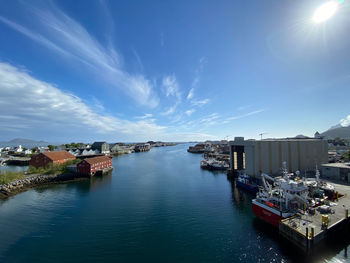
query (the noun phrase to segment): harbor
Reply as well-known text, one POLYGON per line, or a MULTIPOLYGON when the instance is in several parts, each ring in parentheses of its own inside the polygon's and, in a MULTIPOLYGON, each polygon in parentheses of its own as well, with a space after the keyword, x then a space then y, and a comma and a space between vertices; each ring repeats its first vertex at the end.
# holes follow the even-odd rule
POLYGON ((243 137, 236 137, 234 141, 229 142, 230 151, 229 166, 225 154, 217 150, 226 146, 227 142, 221 141, 221 147, 214 147, 211 142, 200 143, 189 147, 188 152, 195 153, 202 153, 204 158, 200 163, 201 169, 227 171, 227 178, 234 182, 237 187, 257 197, 252 200, 252 210, 258 219, 267 224, 271 224, 279 230, 279 235, 303 253, 311 254, 332 237, 339 236, 344 232, 349 233, 350 185, 348 181, 349 163, 323 164, 327 159, 325 141, 317 139, 277 139, 261 141, 249 140, 245 141, 243 137), (316 167, 312 167, 308 159, 301 159, 312 151, 307 148, 318 149, 311 158, 314 158, 316 167), (330 182, 321 176, 318 166, 322 167, 323 176, 328 178, 334 174, 338 183, 330 182), (288 167, 296 170, 289 172, 288 167), (292 162, 287 164, 283 159, 292 162), (281 162, 282 167, 277 166, 281 162))
POLYGON ((0 235, 12 238, 0 243, 0 261, 18 261, 21 256, 29 260, 38 260, 38 256, 30 252, 41 248, 40 257, 53 262, 72 260, 112 260, 117 257, 121 260, 155 260, 166 257, 175 262, 185 257, 188 261, 229 261, 235 258, 251 262, 274 260, 278 262, 311 262, 310 257, 314 259, 343 259, 350 241, 339 244, 334 248, 325 249, 322 253, 305 256, 300 249, 291 249, 293 245, 279 234, 279 230, 262 221, 255 216, 251 206, 254 195, 236 186, 235 181, 229 180, 224 171, 209 171, 201 169, 199 165, 202 156, 186 152, 189 144, 182 144, 172 147, 154 148, 147 152, 112 157, 113 171, 103 176, 93 176, 83 180, 49 185, 39 185, 0 202, 0 224, 6 227, 0 228, 0 235), (55 245, 67 241, 67 236, 58 229, 69 229, 71 237, 65 248, 66 253, 57 253, 62 249, 55 245), (17 228, 24 224, 26 228, 17 228), (181 174, 177 168, 182 167, 181 174), (18 249, 22 251, 19 256, 18 249))
POLYGON ((300 213, 289 218, 281 220, 279 227, 279 232, 282 236, 307 253, 311 253, 314 248, 325 242, 325 239, 336 236, 340 237, 349 233, 350 225, 349 215, 350 199, 350 186, 333 183, 337 192, 341 194, 342 196, 336 200, 333 206, 329 207, 329 211, 316 210, 311 213, 300 213))

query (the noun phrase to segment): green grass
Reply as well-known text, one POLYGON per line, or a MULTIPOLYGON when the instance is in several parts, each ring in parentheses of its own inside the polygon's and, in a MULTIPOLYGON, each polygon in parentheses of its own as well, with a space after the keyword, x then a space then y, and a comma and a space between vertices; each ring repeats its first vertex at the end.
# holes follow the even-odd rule
POLYGON ((76 160, 67 161, 66 163, 57 165, 49 165, 46 167, 42 167, 36 168, 32 166, 30 166, 27 172, 29 174, 44 174, 49 175, 62 173, 67 172, 66 167, 69 165, 76 164, 82 161, 79 159, 74 159, 76 160))
POLYGON ((22 179, 24 178, 24 173, 22 172, 17 172, 7 171, 9 172, 4 172, 0 173, 0 185, 2 184, 6 184, 15 180, 22 179))

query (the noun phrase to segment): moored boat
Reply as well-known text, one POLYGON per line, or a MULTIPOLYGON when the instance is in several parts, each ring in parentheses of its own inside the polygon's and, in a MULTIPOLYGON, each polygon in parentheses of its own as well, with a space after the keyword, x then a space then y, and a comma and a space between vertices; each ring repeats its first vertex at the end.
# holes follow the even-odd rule
POLYGON ((244 189, 250 192, 254 193, 258 192, 259 188, 259 187, 256 181, 248 175, 246 174, 240 174, 237 179, 236 182, 236 186, 240 188, 244 189))
POLYGON ((268 175, 262 174, 262 179, 264 187, 260 188, 254 200, 252 200, 252 210, 256 216, 266 222, 278 227, 280 220, 295 215, 299 210, 308 206, 308 202, 307 198, 308 192, 308 188, 304 181, 291 179, 285 171, 284 176, 276 180, 268 175), (273 180, 274 184, 272 187, 265 179, 265 177, 273 180))
POLYGON ((228 163, 224 161, 219 161, 214 159, 210 159, 208 160, 203 160, 200 162, 200 166, 202 169, 213 170, 227 170, 229 168, 229 164, 228 163))

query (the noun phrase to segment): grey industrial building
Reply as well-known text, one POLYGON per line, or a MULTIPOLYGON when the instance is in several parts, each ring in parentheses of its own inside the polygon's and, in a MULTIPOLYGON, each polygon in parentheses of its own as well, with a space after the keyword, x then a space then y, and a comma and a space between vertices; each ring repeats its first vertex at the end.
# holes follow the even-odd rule
POLYGON ((328 163, 328 145, 326 140, 318 139, 275 139, 253 140, 244 140, 244 137, 235 137, 234 141, 229 141, 230 153, 230 168, 234 171, 245 170, 247 174, 255 176, 259 175, 263 172, 268 174, 275 175, 279 174, 283 161, 287 162, 287 167, 289 171, 295 171, 299 170, 301 172, 310 171, 314 171, 316 166, 321 167, 321 164, 328 163))
POLYGON ((323 164, 322 167, 322 177, 339 181, 350 183, 350 163, 330 163, 328 164, 323 164))

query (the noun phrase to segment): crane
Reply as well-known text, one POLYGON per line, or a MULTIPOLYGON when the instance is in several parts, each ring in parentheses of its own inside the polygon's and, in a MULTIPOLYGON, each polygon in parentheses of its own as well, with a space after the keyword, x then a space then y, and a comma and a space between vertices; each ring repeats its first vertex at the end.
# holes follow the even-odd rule
POLYGON ((264 133, 260 133, 259 135, 261 138, 262 141, 262 136, 265 134, 267 134, 267 132, 262 132, 264 133))

